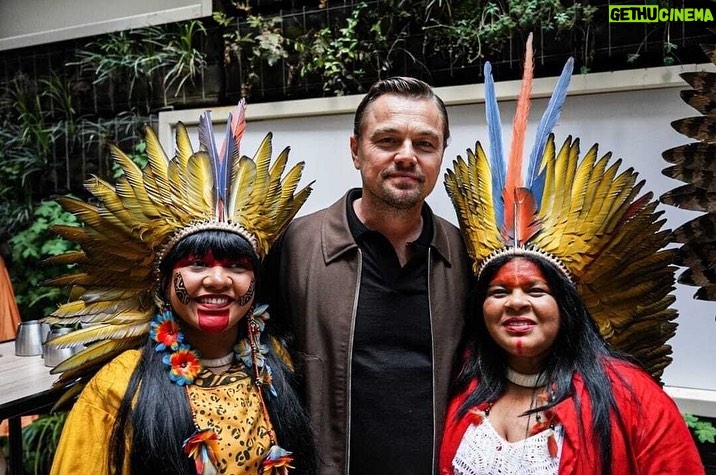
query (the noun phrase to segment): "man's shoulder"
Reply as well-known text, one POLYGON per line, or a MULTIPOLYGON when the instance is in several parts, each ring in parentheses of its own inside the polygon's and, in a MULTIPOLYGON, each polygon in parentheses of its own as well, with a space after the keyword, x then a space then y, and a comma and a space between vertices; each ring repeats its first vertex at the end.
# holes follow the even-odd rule
POLYGON ((324 208, 306 215, 298 217, 292 220, 285 232, 285 239, 296 234, 300 234, 308 230, 315 232, 320 223, 327 212, 328 208, 324 208))
POLYGON ((463 242, 463 237, 459 228, 448 220, 434 213, 432 213, 433 221, 436 233, 440 232, 446 235, 449 240, 454 240, 459 242, 463 242))
POLYGON ((332 215, 343 212, 344 206, 344 198, 342 198, 331 205, 303 216, 297 217, 291 222, 285 233, 288 236, 309 230, 313 233, 316 233, 317 228, 323 221, 327 215, 332 215))
POLYGON ((450 221, 445 218, 434 213, 432 213, 433 219, 436 226, 440 226, 444 228, 448 232, 455 233, 459 234, 460 232, 459 228, 450 221))

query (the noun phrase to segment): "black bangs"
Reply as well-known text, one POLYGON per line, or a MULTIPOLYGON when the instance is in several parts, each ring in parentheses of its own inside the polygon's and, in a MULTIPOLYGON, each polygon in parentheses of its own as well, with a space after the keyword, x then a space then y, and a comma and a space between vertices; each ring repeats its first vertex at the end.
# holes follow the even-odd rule
POLYGON ((210 251, 215 259, 237 259, 246 256, 252 265, 255 272, 259 272, 259 259, 249 242, 239 234, 217 230, 207 230, 189 235, 183 239, 166 255, 161 264, 160 271, 161 275, 167 275, 178 261, 190 255, 204 256, 210 251))

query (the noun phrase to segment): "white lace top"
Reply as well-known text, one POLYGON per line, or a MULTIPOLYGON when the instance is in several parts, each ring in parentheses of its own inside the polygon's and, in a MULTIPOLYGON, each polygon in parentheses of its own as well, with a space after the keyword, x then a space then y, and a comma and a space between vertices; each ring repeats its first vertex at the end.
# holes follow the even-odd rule
POLYGON ((503 474, 540 475, 556 475, 558 471, 563 439, 563 430, 561 425, 555 426, 554 432, 558 448, 557 457, 553 458, 548 454, 547 443, 548 431, 544 431, 522 440, 515 442, 508 442, 500 436, 486 418, 481 424, 469 426, 466 431, 458 448, 452 463, 454 475, 503 474))

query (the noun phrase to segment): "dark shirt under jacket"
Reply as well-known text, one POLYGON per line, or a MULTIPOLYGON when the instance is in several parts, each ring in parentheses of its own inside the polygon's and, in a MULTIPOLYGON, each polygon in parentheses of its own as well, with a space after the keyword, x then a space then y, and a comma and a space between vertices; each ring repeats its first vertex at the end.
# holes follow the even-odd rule
POLYGON ((418 239, 411 244, 413 253, 409 261, 401 267, 396 253, 388 239, 378 232, 369 230, 356 216, 351 203, 361 195, 361 190, 354 190, 347 201, 347 216, 352 235, 362 252, 362 270, 352 353, 350 450, 350 474, 422 475, 432 473, 433 420, 431 335, 428 294, 428 248, 434 233, 431 212, 426 205, 423 209, 423 229, 418 239))

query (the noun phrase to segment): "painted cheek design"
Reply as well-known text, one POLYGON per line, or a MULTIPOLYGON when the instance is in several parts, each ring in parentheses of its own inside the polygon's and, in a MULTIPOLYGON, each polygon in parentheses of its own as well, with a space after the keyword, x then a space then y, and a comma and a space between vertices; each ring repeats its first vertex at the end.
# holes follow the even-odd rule
POLYGON ((253 298, 255 290, 255 279, 252 278, 250 285, 246 292, 243 296, 239 297, 238 302, 241 306, 245 305, 253 298))
POLYGON ((176 272, 174 275, 173 283, 176 296, 182 304, 186 305, 190 302, 191 298, 186 289, 181 272, 176 272))

